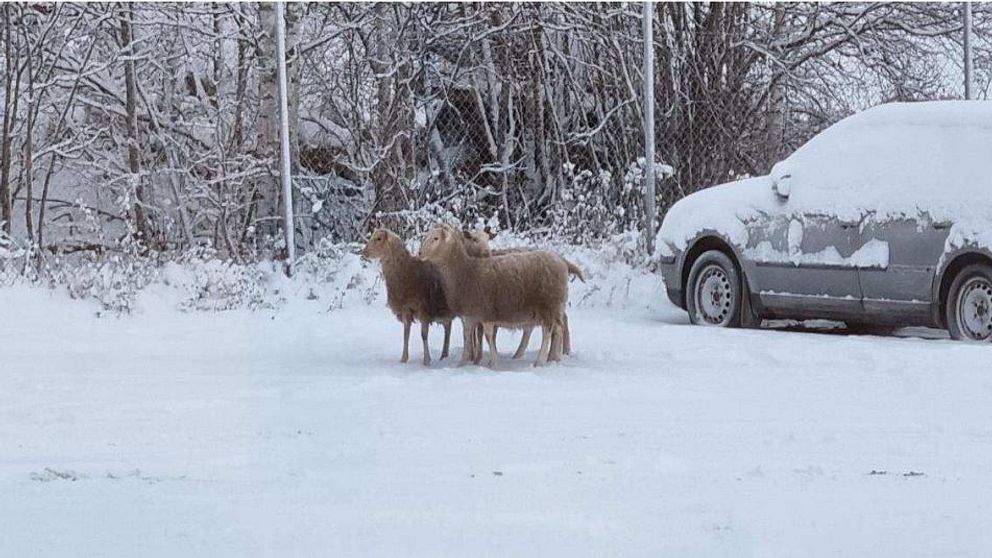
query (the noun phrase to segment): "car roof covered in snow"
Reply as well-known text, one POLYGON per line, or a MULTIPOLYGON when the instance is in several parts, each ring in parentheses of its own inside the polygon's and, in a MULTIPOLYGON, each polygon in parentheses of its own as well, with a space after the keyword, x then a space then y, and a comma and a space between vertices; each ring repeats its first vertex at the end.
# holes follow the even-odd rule
POLYGON ((979 127, 992 128, 992 102, 976 101, 933 101, 931 102, 891 103, 879 105, 853 115, 838 122, 836 128, 849 126, 910 125, 944 127, 948 126, 979 127))
POLYGON ((982 208, 983 214, 992 214, 992 102, 976 101, 940 101, 917 103, 895 103, 878 106, 842 120, 818 135, 773 169, 772 179, 788 174, 792 177, 790 204, 798 208, 817 209, 853 218, 867 210, 889 214, 916 214, 922 211, 946 217, 982 208))

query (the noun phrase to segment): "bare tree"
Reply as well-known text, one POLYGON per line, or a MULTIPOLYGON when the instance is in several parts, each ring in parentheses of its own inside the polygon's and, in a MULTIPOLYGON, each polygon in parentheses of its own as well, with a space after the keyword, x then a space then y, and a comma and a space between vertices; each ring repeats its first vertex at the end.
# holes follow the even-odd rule
MULTIPOLYGON (((289 5, 287 24, 291 152, 303 247, 322 239, 350 240, 377 221, 415 228, 442 215, 499 221, 503 227, 560 231, 578 240, 607 237, 640 222, 644 208, 636 186, 643 170, 641 9, 624 3, 443 4, 311 4, 289 5)), ((238 261, 277 254, 281 219, 276 163, 274 14, 272 4, 36 4, 0 6, 3 140, 0 146, 0 215, 5 236, 50 250, 114 249, 133 239, 149 249, 174 250, 203 245, 238 261)), ((674 175, 659 182, 657 206, 663 211, 685 194, 744 175, 763 173, 778 159, 839 118, 880 102, 960 97, 960 15, 956 4, 855 3, 665 3, 655 9, 655 102, 657 157, 674 167, 674 175)), ((974 6, 976 89, 986 96, 992 76, 992 8, 974 6)))

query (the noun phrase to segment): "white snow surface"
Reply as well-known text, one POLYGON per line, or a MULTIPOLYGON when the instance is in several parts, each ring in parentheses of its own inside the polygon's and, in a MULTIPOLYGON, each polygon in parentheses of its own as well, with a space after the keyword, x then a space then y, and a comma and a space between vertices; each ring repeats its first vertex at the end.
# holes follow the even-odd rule
MULTIPOLYGON (((992 248, 987 232, 992 228, 992 201, 988 194, 992 185, 992 101, 940 101, 916 103, 896 103, 880 105, 842 120, 825 130, 773 168, 770 176, 752 178, 707 189, 684 198, 672 207, 661 226, 656 244, 681 250, 699 233, 712 229, 742 247, 748 237, 743 222, 761 213, 800 216, 806 213, 835 215, 842 221, 858 221, 871 212, 876 219, 927 214, 935 221, 955 221, 950 235, 960 243, 992 248), (773 177, 791 176, 789 200, 779 199, 772 190, 773 177)), ((948 252, 954 247, 949 240, 948 252)))
MULTIPOLYGON (((572 283, 570 318, 575 353, 559 365, 533 369, 536 338, 525 362, 509 360, 516 335, 500 333, 504 359, 498 371, 441 361, 422 368, 418 342, 411 342, 412 364, 399 365, 401 327, 386 309, 374 269, 349 256, 317 282, 301 270, 293 280, 266 282, 281 301, 226 311, 189 311, 184 284, 224 284, 222 267, 188 273, 172 265, 163 284, 142 289, 130 314, 113 317, 94 302, 71 300, 60 291, 17 285, 0 289, 4 351, 0 368, 0 550, 3 556, 872 556, 986 556, 992 541, 987 525, 992 483, 992 376, 985 365, 990 349, 941 339, 861 337, 791 331, 723 330, 687 326, 684 313, 665 302, 660 278, 584 249, 567 253, 588 271, 589 284, 572 283)), ((441 331, 433 329, 432 346, 437 357, 441 331)))

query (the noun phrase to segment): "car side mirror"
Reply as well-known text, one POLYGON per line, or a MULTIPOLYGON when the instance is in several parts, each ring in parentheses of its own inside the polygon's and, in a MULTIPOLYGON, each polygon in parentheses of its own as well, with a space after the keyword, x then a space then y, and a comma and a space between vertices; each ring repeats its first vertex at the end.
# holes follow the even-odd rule
POLYGON ((791 174, 786 174, 775 178, 772 182, 772 189, 777 196, 787 199, 791 192, 791 174))
POLYGON ((774 164, 770 172, 772 191, 781 198, 786 199, 791 195, 791 182, 793 166, 792 162, 787 159, 774 164))

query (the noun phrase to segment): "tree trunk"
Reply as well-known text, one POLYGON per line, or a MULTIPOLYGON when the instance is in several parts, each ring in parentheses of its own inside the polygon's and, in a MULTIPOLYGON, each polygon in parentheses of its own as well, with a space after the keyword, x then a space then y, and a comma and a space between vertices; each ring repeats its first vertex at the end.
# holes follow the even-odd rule
POLYGON ((11 231, 11 223, 12 215, 10 181, 11 147, 12 140, 11 133, 16 115, 16 95, 12 95, 12 86, 16 76, 15 67, 17 62, 13 55, 11 26, 10 21, 10 10, 11 4, 5 3, 2 7, 4 30, 4 43, 5 61, 4 68, 5 88, 2 145, 0 149, 0 221, 2 221, 2 231, 9 235, 11 231))
POLYGON ((373 44, 371 65, 376 75, 376 112, 378 129, 376 150, 371 179, 375 189, 374 207, 385 212, 407 209, 410 199, 408 165, 412 152, 411 129, 412 113, 409 96, 410 66, 403 60, 392 60, 394 65, 390 65, 391 51, 401 39, 387 20, 385 14, 391 8, 386 4, 377 4, 372 36, 373 44))
POLYGON ((258 83, 259 112, 256 153, 268 172, 257 181, 255 223, 256 241, 264 251, 271 251, 279 240, 279 225, 281 221, 280 204, 280 187, 278 179, 278 108, 277 104, 278 72, 275 44, 276 21, 274 4, 269 2, 258 3, 258 12, 261 35, 258 50, 259 78, 258 83))
POLYGON ((34 237, 33 212, 33 168, 34 158, 33 151, 35 122, 36 122, 38 100, 34 88, 34 54, 30 39, 22 26, 22 32, 24 33, 26 53, 27 93, 27 118, 25 135, 23 145, 23 182, 25 186, 25 227, 29 243, 33 242, 34 237))
MULTIPOLYGON (((248 71, 247 48, 247 39, 244 35, 241 17, 234 17, 234 21, 237 26, 236 36, 237 46, 237 69, 234 118, 230 149, 233 153, 242 154, 244 134, 243 114, 247 89, 248 71)), ((240 5, 232 5, 231 10, 240 9, 240 5)))
MULTIPOLYGON (((766 142, 764 163, 765 167, 762 171, 768 171, 777 162, 782 151, 783 143, 783 126, 785 102, 782 89, 781 70, 773 60, 767 60, 769 70, 772 74, 768 100, 768 109, 766 113, 766 142)), ((782 5, 776 4, 774 8, 774 17, 772 33, 773 40, 781 35, 784 22, 784 9, 782 5)))
POLYGON ((285 3, 286 39, 288 104, 289 114, 290 157, 291 168, 295 173, 299 168, 299 71, 300 67, 299 54, 299 25, 303 4, 291 3, 285 3))
POLYGON ((129 174, 129 182, 134 195, 133 210, 134 233, 139 243, 145 245, 151 241, 150 224, 146 215, 144 186, 140 173, 140 147, 138 135, 137 112, 138 93, 134 58, 137 52, 134 46, 131 21, 133 14, 131 4, 123 4, 120 9, 120 38, 122 53, 126 58, 124 64, 125 76, 126 98, 127 157, 126 162, 129 174))

